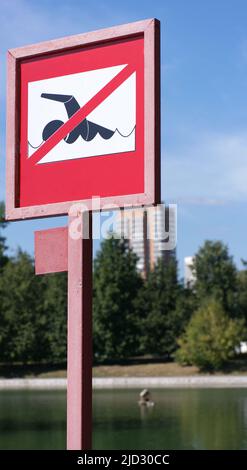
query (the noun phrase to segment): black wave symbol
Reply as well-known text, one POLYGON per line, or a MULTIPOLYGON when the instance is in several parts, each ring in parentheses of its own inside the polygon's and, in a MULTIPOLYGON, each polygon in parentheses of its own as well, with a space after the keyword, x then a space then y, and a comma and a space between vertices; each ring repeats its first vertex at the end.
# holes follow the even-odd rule
MULTIPOLYGON (((84 119, 81 123, 70 132, 64 139, 65 143, 71 144, 75 142, 80 136, 86 141, 92 141, 98 133, 103 139, 110 139, 115 132, 111 130, 94 123, 86 119, 84 119)), ((47 99, 64 103, 68 117, 69 118, 75 114, 80 108, 80 107, 76 99, 72 95, 68 95, 52 94, 42 93, 40 97, 47 99)), ((60 120, 52 120, 44 127, 42 135, 43 141, 45 141, 56 131, 65 123, 60 120)))

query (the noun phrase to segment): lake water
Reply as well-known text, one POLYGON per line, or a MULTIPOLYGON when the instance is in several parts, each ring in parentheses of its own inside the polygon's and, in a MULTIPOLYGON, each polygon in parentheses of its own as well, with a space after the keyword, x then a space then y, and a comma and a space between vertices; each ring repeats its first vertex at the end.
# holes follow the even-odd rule
MULTIPOLYGON (((164 389, 152 391, 152 395, 155 402, 154 408, 142 409, 138 406, 138 390, 104 390, 94 392, 94 422, 93 445, 94 449, 145 449, 149 450, 156 449, 247 449, 247 389, 164 389)), ((66 397, 65 392, 57 391, 5 391, 0 393, 0 449, 65 449, 66 419, 66 397)))

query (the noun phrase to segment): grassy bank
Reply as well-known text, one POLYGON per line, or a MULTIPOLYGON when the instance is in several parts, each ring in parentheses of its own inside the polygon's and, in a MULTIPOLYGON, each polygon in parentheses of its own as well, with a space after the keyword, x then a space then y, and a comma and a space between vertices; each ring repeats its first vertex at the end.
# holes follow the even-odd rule
MULTIPOLYGON (((183 367, 174 362, 156 362, 152 361, 143 361, 140 363, 133 361, 133 363, 109 365, 101 365, 93 367, 93 377, 163 377, 182 376, 192 376, 200 374, 199 368, 192 366, 183 367)), ((29 378, 33 377, 42 378, 62 378, 66 377, 66 364, 62 366, 48 366, 44 365, 40 366, 35 365, 23 366, 19 365, 9 366, 11 365, 0 366, 0 378, 23 377, 29 378)), ((233 359, 220 371, 214 374, 215 375, 229 374, 236 375, 247 375, 247 356, 233 359)))

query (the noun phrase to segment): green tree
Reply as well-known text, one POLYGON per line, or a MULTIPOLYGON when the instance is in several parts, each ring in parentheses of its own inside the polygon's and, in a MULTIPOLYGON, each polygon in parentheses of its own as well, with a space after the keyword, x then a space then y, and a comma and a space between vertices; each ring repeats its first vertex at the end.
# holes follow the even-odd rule
POLYGON ((242 270, 238 272, 238 303, 239 313, 245 320, 247 326, 247 262, 243 260, 242 261, 243 265, 245 269, 242 270))
MULTIPOLYGON (((179 292, 177 297, 175 313, 175 317, 177 322, 176 327, 176 339, 181 335, 187 326, 189 321, 191 318, 197 306, 197 300, 193 291, 191 288, 185 288, 180 284, 179 292)), ((176 348, 177 350, 177 343, 176 348)))
POLYGON ((0 279, 0 296, 1 300, 0 309, 0 362, 19 362, 24 363, 31 362, 62 363, 66 362, 67 326, 67 276, 63 274, 44 276, 35 276, 32 258, 24 252, 19 251, 16 257, 12 259, 4 266, 0 279))
POLYGON ((41 345, 39 343, 37 333, 45 322, 45 318, 43 310, 43 285, 40 279, 34 275, 34 271, 32 259, 25 253, 19 251, 15 259, 11 260, 4 266, 0 279, 0 292, 1 304, 0 327, 0 361, 12 362, 15 361, 26 362, 31 360, 35 360, 40 358, 41 345))
POLYGON ((199 305, 200 305, 202 299, 210 297, 214 297, 222 303, 223 307, 228 314, 233 317, 237 315, 237 271, 232 258, 229 254, 227 246, 220 241, 206 241, 196 254, 193 267, 196 275, 195 290, 199 305))
POLYGON ((5 206, 3 202, 0 202, 0 270, 5 265, 8 260, 8 258, 5 254, 6 248, 6 240, 4 236, 2 235, 2 231, 6 226, 7 224, 4 219, 5 206))
POLYGON ((192 317, 184 333, 178 341, 180 347, 176 354, 176 359, 183 364, 195 365, 204 370, 216 370, 221 368, 235 353, 235 348, 239 345, 240 341, 246 337, 246 332, 244 328, 244 323, 242 319, 230 319, 224 310, 221 303, 213 299, 204 302, 202 306, 198 309, 192 317))
POLYGON ((182 310, 176 308, 181 289, 178 282, 177 273, 177 262, 175 258, 171 258, 167 264, 160 257, 153 271, 149 273, 147 280, 140 292, 138 306, 142 319, 142 323, 140 351, 143 354, 149 354, 161 356, 170 356, 176 348, 176 339, 182 328, 181 316, 182 310))
POLYGON ((39 342, 41 345, 43 340, 44 346, 41 351, 43 358, 52 363, 62 363, 66 362, 67 350, 67 273, 60 273, 56 274, 52 274, 45 276, 43 281, 45 285, 44 296, 43 300, 45 321, 43 327, 37 333, 39 337, 39 342))
POLYGON ((108 359, 119 359, 128 357, 135 355, 138 347, 139 325, 135 303, 138 291, 142 283, 142 280, 136 269, 137 256, 129 249, 128 242, 112 237, 103 241, 101 249, 97 254, 94 263, 94 286, 93 309, 94 343, 94 355, 96 360, 100 361, 108 359))

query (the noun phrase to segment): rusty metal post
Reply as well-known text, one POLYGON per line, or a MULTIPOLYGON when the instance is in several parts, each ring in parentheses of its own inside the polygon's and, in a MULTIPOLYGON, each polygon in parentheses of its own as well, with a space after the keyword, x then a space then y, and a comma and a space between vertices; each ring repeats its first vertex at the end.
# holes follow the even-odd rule
POLYGON ((75 217, 69 217, 68 245, 68 335, 67 378, 68 382, 67 389, 67 450, 84 450, 91 449, 92 443, 92 212, 86 212, 81 215, 80 223, 82 224, 81 235, 74 237, 71 229, 72 225, 78 222, 75 217), (89 238, 84 238, 87 234, 89 238))

